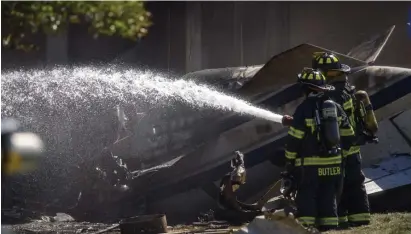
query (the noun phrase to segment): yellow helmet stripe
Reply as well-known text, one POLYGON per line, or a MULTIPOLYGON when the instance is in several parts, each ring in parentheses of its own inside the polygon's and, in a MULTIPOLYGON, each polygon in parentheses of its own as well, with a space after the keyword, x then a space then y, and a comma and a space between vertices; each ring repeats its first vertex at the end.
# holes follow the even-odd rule
POLYGON ((302 79, 306 79, 307 75, 307 73, 303 73, 302 78, 302 79))
POLYGON ((318 62, 319 64, 323 64, 324 63, 324 59, 322 58, 320 58, 318 62))
POLYGON ((308 80, 312 80, 314 78, 314 74, 312 73, 311 72, 308 76, 308 80))
POLYGON ((331 64, 332 62, 331 58, 330 57, 326 59, 326 64, 331 64))

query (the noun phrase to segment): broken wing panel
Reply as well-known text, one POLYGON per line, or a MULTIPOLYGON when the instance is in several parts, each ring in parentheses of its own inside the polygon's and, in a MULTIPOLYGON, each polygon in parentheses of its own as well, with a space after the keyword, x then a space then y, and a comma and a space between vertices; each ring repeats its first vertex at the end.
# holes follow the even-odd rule
POLYGON ((348 56, 313 45, 307 44, 302 44, 291 49, 276 55, 263 66, 256 74, 251 81, 240 90, 241 96, 254 97, 263 93, 272 92, 286 85, 293 83, 295 83, 297 74, 305 67, 311 67, 311 59, 314 52, 326 51, 336 53, 342 62, 352 67, 362 66, 366 64, 365 62, 352 58, 348 56))
POLYGON ((404 156, 395 157, 390 159, 383 162, 375 168, 368 168, 362 169, 366 177, 365 183, 366 189, 368 194, 372 194, 406 185, 411 184, 411 156, 408 154, 404 154, 404 156))
POLYGON ((377 59, 383 48, 385 47, 386 43, 390 37, 395 28, 395 24, 387 30, 382 33, 375 35, 366 41, 355 47, 347 54, 348 56, 367 62, 365 63, 373 62, 377 59))

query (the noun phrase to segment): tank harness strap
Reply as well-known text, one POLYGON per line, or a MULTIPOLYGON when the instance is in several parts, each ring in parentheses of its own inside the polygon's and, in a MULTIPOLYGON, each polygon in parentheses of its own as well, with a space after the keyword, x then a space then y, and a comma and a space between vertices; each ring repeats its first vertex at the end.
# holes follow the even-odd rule
POLYGON ((323 135, 322 132, 321 125, 322 117, 322 113, 320 113, 320 111, 322 107, 322 105, 321 105, 323 101, 322 99, 316 101, 316 108, 315 112, 314 121, 316 125, 314 133, 314 136, 317 138, 319 146, 321 149, 322 150, 326 150, 326 148, 323 135))

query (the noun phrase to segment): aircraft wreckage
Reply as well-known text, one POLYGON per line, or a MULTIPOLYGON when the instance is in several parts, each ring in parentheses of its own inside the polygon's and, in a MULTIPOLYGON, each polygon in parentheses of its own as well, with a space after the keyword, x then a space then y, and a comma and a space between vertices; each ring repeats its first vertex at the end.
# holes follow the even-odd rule
MULTIPOLYGON (((233 151, 242 150, 245 154, 245 161, 248 176, 247 183, 239 192, 239 199, 248 202, 255 202, 279 176, 282 169, 284 158, 283 147, 287 129, 278 124, 246 116, 216 112, 212 110, 195 111, 178 102, 176 109, 153 108, 148 115, 140 118, 127 106, 117 108, 120 124, 117 142, 106 148, 98 159, 83 163, 72 179, 80 181, 71 188, 71 199, 77 202, 67 207, 67 212, 78 219, 93 217, 115 218, 150 213, 166 213, 168 221, 194 220, 200 212, 215 208, 218 192, 217 182, 229 171, 233 151), (125 115, 130 119, 125 123, 122 119, 125 115)), ((336 53, 344 63, 352 67, 354 71, 350 78, 353 85, 368 92, 380 123, 380 145, 367 145, 363 149, 364 171, 367 177, 367 191, 371 194, 381 194, 381 191, 402 187, 411 183, 411 165, 411 128, 407 120, 411 118, 411 68, 373 66, 394 29, 394 25, 386 32, 356 47, 347 54, 336 53)), ((182 78, 210 84, 277 113, 291 114, 302 99, 298 87, 295 83, 295 75, 304 67, 310 67, 311 57, 314 52, 330 50, 309 44, 302 44, 274 56, 265 65, 204 70, 187 74, 182 78)), ((409 189, 402 192, 409 194, 409 189)))

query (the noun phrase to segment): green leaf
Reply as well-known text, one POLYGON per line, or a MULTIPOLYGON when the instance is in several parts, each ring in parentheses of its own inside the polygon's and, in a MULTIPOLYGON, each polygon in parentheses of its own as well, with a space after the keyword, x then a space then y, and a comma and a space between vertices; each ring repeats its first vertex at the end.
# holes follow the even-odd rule
POLYGON ((55 34, 65 30, 68 24, 74 24, 83 23, 89 25, 90 36, 97 37, 100 35, 112 36, 116 35, 133 41, 146 35, 151 24, 151 13, 145 9, 145 3, 141 1, 104 1, 100 2, 82 1, 38 1, 34 2, 18 1, 15 2, 2 2, 2 24, 4 32, 11 32, 2 38, 3 46, 11 47, 24 50, 37 49, 36 45, 31 46, 31 41, 23 41, 19 39, 23 34, 25 40, 30 38, 27 34, 34 34, 38 33, 49 34, 55 34))

